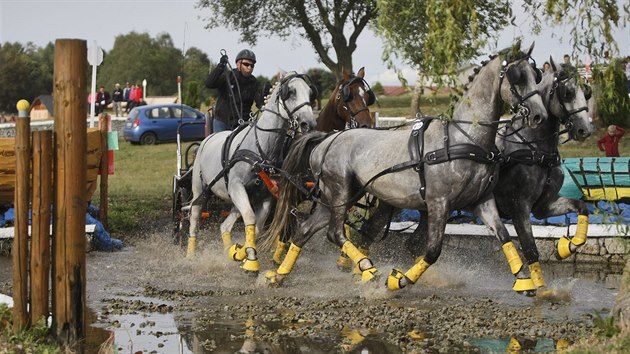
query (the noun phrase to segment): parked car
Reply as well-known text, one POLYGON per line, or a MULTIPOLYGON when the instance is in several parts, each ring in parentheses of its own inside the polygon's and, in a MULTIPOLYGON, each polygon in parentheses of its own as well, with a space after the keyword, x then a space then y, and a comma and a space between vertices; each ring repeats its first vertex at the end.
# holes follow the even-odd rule
POLYGON ((205 136, 205 117, 202 112, 186 105, 178 104, 159 104, 157 105, 151 105, 139 106, 132 109, 129 114, 123 130, 123 136, 125 140, 134 143, 139 143, 143 145, 150 145, 158 142, 173 141, 177 140, 177 130, 180 123, 194 122, 200 124, 189 124, 183 125, 180 131, 181 140, 202 140, 205 136))

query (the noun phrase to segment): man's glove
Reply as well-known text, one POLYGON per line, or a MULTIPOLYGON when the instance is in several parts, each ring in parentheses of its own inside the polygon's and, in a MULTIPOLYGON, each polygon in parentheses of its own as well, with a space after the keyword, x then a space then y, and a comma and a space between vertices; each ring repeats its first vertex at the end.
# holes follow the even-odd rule
POLYGON ((219 63, 225 66, 229 61, 228 56, 226 55, 222 55, 220 59, 219 63))

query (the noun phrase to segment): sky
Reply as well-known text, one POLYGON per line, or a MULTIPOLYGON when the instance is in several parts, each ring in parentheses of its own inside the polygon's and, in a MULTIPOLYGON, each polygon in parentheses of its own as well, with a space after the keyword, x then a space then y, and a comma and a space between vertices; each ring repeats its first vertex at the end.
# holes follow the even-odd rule
MULTIPOLYGON (((270 77, 281 69, 287 71, 293 70, 302 72, 314 67, 325 68, 318 60, 309 43, 296 36, 285 41, 275 37, 259 39, 257 45, 253 47, 239 41, 239 34, 225 29, 205 30, 203 18, 211 16, 209 9, 195 9, 196 0, 0 0, 0 43, 8 42, 33 43, 41 47, 60 38, 72 38, 85 39, 90 48, 96 40, 97 45, 107 51, 113 48, 116 36, 135 31, 141 33, 147 32, 154 39, 158 33, 169 33, 176 47, 185 50, 194 46, 206 53, 216 63, 220 57, 220 50, 225 49, 232 60, 241 49, 250 48, 255 52, 258 60, 254 73, 270 77)), ((523 45, 528 45, 534 40, 536 44, 533 56, 540 65, 552 55, 557 62, 561 62, 563 54, 571 52, 568 29, 559 28, 545 29, 537 36, 529 35, 527 23, 523 23, 518 27, 506 29, 498 38, 498 48, 510 46, 515 37, 523 36, 523 45)), ((367 82, 373 84, 377 81, 384 85, 399 85, 396 74, 382 62, 382 41, 368 30, 361 35, 353 59, 355 70, 365 66, 367 82)), ((618 31, 615 36, 622 55, 630 55, 630 30, 626 28, 618 31)), ((415 82, 414 71, 399 60, 396 64, 411 84, 415 82)), ((489 55, 494 50, 488 49, 489 55)))

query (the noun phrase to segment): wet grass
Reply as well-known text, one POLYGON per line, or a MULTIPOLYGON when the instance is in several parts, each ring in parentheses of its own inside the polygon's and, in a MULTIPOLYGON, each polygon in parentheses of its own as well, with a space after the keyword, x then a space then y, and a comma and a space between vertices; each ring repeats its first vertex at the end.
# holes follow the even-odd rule
POLYGON ((5 304, 0 304, 0 353, 43 353, 54 354, 62 352, 52 338, 50 330, 43 322, 34 326, 29 329, 16 334, 13 333, 12 324, 12 309, 8 308, 5 304))

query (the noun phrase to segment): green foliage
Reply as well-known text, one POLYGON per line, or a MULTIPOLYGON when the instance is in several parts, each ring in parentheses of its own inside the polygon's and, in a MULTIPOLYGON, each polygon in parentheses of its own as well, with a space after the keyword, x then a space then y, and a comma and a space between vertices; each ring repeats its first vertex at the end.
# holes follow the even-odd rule
POLYGON ((4 304, 0 304, 0 353, 41 353, 54 354, 62 352, 60 348, 54 341, 50 330, 43 321, 34 326, 29 329, 13 335, 12 322, 12 310, 4 304))
POLYGON ((200 107, 200 100, 198 92, 199 85, 197 81, 190 81, 187 86, 187 89, 186 94, 183 100, 185 104, 196 108, 200 107))
POLYGON ((307 70, 306 74, 310 76, 318 90, 320 98, 325 98, 330 96, 335 87, 337 82, 336 78, 334 74, 328 70, 323 69, 319 68, 312 68, 307 70))
POLYGON ((373 92, 377 95, 381 95, 384 93, 384 89, 383 85, 379 82, 378 81, 371 87, 373 92))
POLYGON ((620 332, 620 328, 616 325, 614 317, 610 316, 603 318, 599 313, 595 313, 595 317, 593 321, 598 330, 598 335, 605 337, 610 338, 614 336, 620 332))
POLYGON ((192 47, 187 50, 184 58, 183 79, 183 85, 187 85, 188 82, 193 81, 198 82, 198 92, 199 102, 207 100, 212 96, 216 96, 216 90, 212 90, 205 87, 204 82, 208 75, 211 66, 213 65, 207 54, 195 47, 192 47))
POLYGON ((439 80, 444 73, 454 76, 459 66, 477 55, 494 33, 507 25, 507 16, 510 11, 509 2, 491 2, 476 0, 451 0, 447 1, 433 0, 426 1, 416 0, 378 0, 379 14, 377 32, 385 41, 385 59, 391 62, 392 56, 400 57, 428 75, 439 80))
POLYGON ((240 32, 242 41, 254 45, 260 37, 275 35, 283 39, 297 35, 309 41, 322 63, 339 78, 343 69, 353 71, 352 55, 356 49, 358 38, 366 27, 377 15, 376 0, 352 1, 321 1, 315 0, 295 1, 273 0, 198 0, 196 7, 210 15, 205 18, 208 28, 227 28, 240 32))
POLYGON ((37 97, 41 95, 49 95, 52 91, 54 47, 51 42, 45 48, 40 48, 30 43, 23 45, 19 43, 8 43, 0 44, 0 112, 17 112, 16 103, 21 99, 27 99, 30 103, 37 97))
POLYGON ((630 126, 630 97, 628 97, 627 84, 627 80, 620 61, 616 59, 602 72, 596 66, 593 71, 594 80, 599 91, 597 95, 597 104, 599 116, 604 127, 613 124, 626 127, 630 126))
POLYGON ((181 75, 183 64, 183 57, 180 49, 175 48, 170 35, 166 33, 158 34, 156 38, 151 38, 148 33, 131 32, 128 34, 116 36, 114 46, 111 51, 107 53, 102 64, 98 69, 97 86, 104 85, 110 92, 116 82, 129 82, 133 84, 141 84, 143 80, 147 79, 147 96, 156 96, 173 95, 177 93, 177 76, 181 75))

